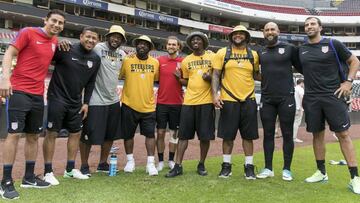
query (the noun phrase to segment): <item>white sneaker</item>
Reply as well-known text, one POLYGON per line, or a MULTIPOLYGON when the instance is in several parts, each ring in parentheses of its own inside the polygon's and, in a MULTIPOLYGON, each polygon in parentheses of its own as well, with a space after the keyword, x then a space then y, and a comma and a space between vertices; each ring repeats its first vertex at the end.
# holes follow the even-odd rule
POLYGON ((320 170, 317 170, 312 176, 305 179, 305 182, 310 183, 320 182, 324 182, 328 181, 328 177, 326 173, 325 175, 323 174, 322 174, 320 170))
POLYGON ((356 194, 360 194, 360 177, 356 176, 350 181, 349 186, 350 190, 356 194))
POLYGON ((147 163, 146 170, 146 171, 149 175, 150 176, 157 176, 158 174, 158 170, 156 168, 154 163, 147 163))
POLYGON ((260 179, 264 179, 270 177, 274 177, 274 172, 266 168, 262 169, 258 175, 256 177, 260 179))
POLYGON ((135 161, 133 160, 131 161, 127 161, 126 166, 124 168, 124 172, 129 173, 130 173, 134 172, 135 168, 135 161))
POLYGON ((76 169, 72 169, 72 171, 71 172, 67 172, 65 169, 64 176, 62 177, 67 178, 72 178, 79 179, 83 180, 88 179, 90 178, 88 176, 81 173, 80 170, 76 169))
POLYGON ((303 140, 301 140, 297 138, 295 138, 294 141, 296 143, 303 143, 303 140))
POLYGON ((43 178, 44 181, 50 183, 52 186, 59 185, 59 182, 54 175, 53 172, 49 172, 51 173, 46 173, 44 177, 43 178))
POLYGON ((164 166, 164 162, 162 161, 158 163, 157 169, 159 172, 163 170, 164 166))
POLYGON ((292 181, 293 179, 292 172, 290 170, 284 169, 282 173, 282 179, 286 181, 292 181))
POLYGON ((173 169, 175 165, 175 162, 173 161, 168 161, 168 165, 170 169, 173 169))

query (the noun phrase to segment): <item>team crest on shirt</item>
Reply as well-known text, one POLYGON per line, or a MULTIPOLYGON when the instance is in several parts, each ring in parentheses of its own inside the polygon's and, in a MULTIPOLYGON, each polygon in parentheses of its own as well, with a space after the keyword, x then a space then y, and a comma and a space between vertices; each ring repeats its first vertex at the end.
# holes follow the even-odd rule
POLYGON ((11 129, 14 130, 18 129, 18 122, 12 122, 11 125, 11 129))
POLYGON ((278 51, 279 54, 284 54, 285 52, 285 48, 279 48, 278 51))
POLYGON ((93 62, 91 61, 87 61, 87 64, 89 68, 92 68, 93 66, 93 62))
POLYGON ((52 51, 55 52, 56 45, 53 43, 52 44, 52 51))
POLYGON ((327 46, 322 46, 322 51, 323 53, 327 53, 329 51, 329 47, 327 46))

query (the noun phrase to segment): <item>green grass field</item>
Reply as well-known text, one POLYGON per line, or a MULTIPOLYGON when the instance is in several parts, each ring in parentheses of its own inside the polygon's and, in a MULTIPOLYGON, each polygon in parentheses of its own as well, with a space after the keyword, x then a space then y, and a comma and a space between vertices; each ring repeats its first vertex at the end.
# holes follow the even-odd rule
MULTIPOLYGON (((338 143, 327 144, 327 169, 329 177, 329 183, 304 183, 304 179, 315 171, 315 164, 312 147, 296 148, 292 168, 295 179, 291 182, 286 182, 281 179, 282 161, 282 151, 275 152, 274 163, 275 177, 270 179, 250 181, 243 179, 243 155, 233 156, 233 176, 228 179, 221 179, 217 177, 222 159, 221 157, 208 158, 206 164, 209 175, 201 178, 196 172, 197 161, 184 161, 184 175, 173 179, 167 179, 163 176, 168 170, 162 171, 158 177, 150 177, 146 175, 144 167, 137 167, 135 174, 126 174, 122 172, 115 177, 109 177, 105 174, 94 174, 92 178, 83 181, 59 178, 61 185, 42 190, 36 189, 25 189, 19 188, 19 180, 16 185, 21 196, 17 202, 104 202, 208 202, 314 202, 347 202, 360 202, 360 195, 353 194, 347 187, 349 180, 348 170, 346 166, 329 165, 328 161, 332 159, 337 160, 342 159, 338 143)), ((263 152, 255 154, 255 163, 260 171, 263 166, 263 152)), ((360 161, 360 140, 354 142, 357 149, 357 156, 360 161)))

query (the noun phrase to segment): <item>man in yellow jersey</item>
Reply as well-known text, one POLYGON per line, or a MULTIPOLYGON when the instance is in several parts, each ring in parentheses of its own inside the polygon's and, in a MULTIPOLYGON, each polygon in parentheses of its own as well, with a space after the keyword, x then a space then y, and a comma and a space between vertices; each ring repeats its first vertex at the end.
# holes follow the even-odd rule
POLYGON ((122 121, 121 124, 121 135, 124 140, 125 151, 127 155, 127 163, 124 169, 124 172, 132 173, 135 169, 135 161, 133 155, 134 136, 138 123, 140 126, 140 133, 146 137, 145 142, 147 153, 147 162, 146 171, 151 176, 158 175, 158 172, 155 166, 154 154, 155 150, 155 126, 156 122, 155 117, 155 101, 153 88, 154 86, 154 82, 158 80, 159 66, 158 60, 150 56, 149 55, 150 50, 154 48, 154 45, 148 36, 143 35, 133 40, 133 44, 136 48, 136 54, 125 57, 122 67, 120 77, 125 80, 121 100, 122 101, 121 114, 122 121))
POLYGON ((253 162, 253 140, 258 139, 257 108, 254 92, 255 85, 254 81, 254 77, 259 78, 259 58, 256 52, 247 47, 250 40, 250 34, 244 26, 240 25, 235 27, 229 35, 229 40, 231 44, 227 47, 220 49, 217 53, 214 59, 214 69, 212 77, 212 86, 213 104, 217 107, 221 109, 218 128, 218 137, 223 138, 223 159, 222 168, 219 177, 226 178, 232 175, 231 168, 231 155, 234 141, 239 130, 242 138, 242 142, 245 158, 244 170, 246 179, 256 179, 253 162), (220 96, 218 92, 221 83, 221 87, 220 96))
POLYGON ((215 122, 215 114, 214 107, 212 103, 211 86, 212 59, 214 55, 213 53, 205 50, 209 44, 209 40, 205 34, 200 32, 193 32, 187 37, 186 42, 187 46, 194 52, 184 59, 181 64, 182 78, 187 86, 183 105, 181 110, 179 132, 179 140, 177 150, 176 160, 174 168, 165 177, 174 177, 182 174, 182 164, 183 157, 188 145, 188 140, 193 139, 196 132, 200 141, 200 160, 197 169, 197 173, 203 176, 208 175, 204 164, 210 144, 210 140, 214 140, 215 122))

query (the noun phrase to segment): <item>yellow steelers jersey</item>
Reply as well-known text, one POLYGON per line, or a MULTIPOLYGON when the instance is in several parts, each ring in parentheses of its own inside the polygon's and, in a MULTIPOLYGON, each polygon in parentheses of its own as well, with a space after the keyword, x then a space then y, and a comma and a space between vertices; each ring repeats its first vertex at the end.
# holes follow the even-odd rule
POLYGON ((201 56, 196 56, 193 54, 189 55, 183 60, 181 64, 182 76, 183 78, 188 79, 188 83, 184 99, 184 105, 198 105, 203 104, 212 103, 211 86, 210 82, 205 81, 202 77, 203 73, 210 72, 208 73, 212 74, 212 69, 213 65, 212 61, 215 54, 209 51, 205 51, 205 53, 201 56))
MULTIPOLYGON (((258 55, 256 51, 252 51, 254 59, 254 66, 253 68, 251 63, 247 57, 247 53, 246 48, 242 49, 241 50, 233 47, 232 52, 230 58, 237 58, 235 59, 230 59, 225 66, 225 74, 222 80, 222 85, 228 90, 237 98, 241 100, 245 100, 252 92, 251 98, 255 98, 254 87, 255 89, 255 84, 253 76, 253 69, 255 67, 255 72, 259 72, 259 59, 258 55)), ((214 69, 218 70, 222 70, 227 47, 218 50, 216 54, 213 61, 214 65, 214 69)), ((221 99, 228 101, 236 101, 222 89, 221 90, 221 99)))
POLYGON ((144 113, 150 112, 154 112, 155 110, 154 86, 154 82, 158 81, 159 71, 159 64, 158 60, 150 56, 145 60, 141 60, 135 55, 131 55, 124 58, 123 62, 122 67, 119 78, 123 78, 125 80, 122 92, 122 96, 121 100, 122 102, 136 111, 144 113))

